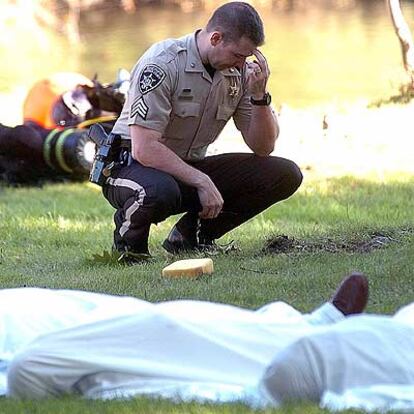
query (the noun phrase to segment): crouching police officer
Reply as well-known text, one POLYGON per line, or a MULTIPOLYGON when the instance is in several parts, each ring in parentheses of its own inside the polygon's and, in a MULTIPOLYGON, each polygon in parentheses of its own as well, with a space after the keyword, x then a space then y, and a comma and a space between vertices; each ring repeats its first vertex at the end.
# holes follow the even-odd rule
POLYGON ((290 197, 301 184, 302 176, 296 164, 289 160, 269 155, 273 150, 279 131, 276 115, 270 105, 271 98, 266 88, 269 72, 265 56, 256 48, 264 43, 263 23, 255 9, 245 2, 231 2, 217 8, 205 27, 179 39, 169 39, 153 45, 138 61, 133 70, 128 95, 121 114, 112 131, 130 146, 129 162, 115 163, 108 170, 103 185, 103 193, 115 210, 114 246, 121 254, 121 259, 130 262, 139 261, 147 254, 150 226, 178 213, 185 213, 171 231, 163 246, 170 254, 212 246, 215 240, 277 202, 290 197), (208 145, 214 142, 231 116, 252 152, 205 156, 208 145), (248 56, 254 56, 255 62, 245 62, 248 56))

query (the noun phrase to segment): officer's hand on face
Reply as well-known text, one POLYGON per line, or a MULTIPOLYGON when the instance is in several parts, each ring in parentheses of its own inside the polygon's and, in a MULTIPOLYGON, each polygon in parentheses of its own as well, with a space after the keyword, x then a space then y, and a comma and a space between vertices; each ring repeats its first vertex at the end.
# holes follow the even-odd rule
POLYGON ((253 98, 258 100, 262 99, 266 91, 266 86, 268 79, 270 75, 270 71, 265 56, 256 48, 253 53, 256 59, 254 62, 247 62, 248 74, 248 87, 250 94, 253 98))
POLYGON ((207 175, 206 178, 201 185, 197 188, 200 203, 202 207, 202 211, 199 213, 199 217, 203 219, 212 219, 218 216, 222 209, 224 201, 220 193, 215 185, 211 179, 207 175))

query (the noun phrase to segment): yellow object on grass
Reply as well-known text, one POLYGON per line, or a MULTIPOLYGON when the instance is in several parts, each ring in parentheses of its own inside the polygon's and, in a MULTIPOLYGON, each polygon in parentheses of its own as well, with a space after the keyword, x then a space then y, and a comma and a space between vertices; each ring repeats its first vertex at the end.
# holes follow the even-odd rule
POLYGON ((162 271, 162 275, 166 277, 188 277, 193 278, 208 274, 212 274, 214 270, 212 258, 203 258, 201 259, 189 259, 176 261, 169 265, 165 267, 162 271))

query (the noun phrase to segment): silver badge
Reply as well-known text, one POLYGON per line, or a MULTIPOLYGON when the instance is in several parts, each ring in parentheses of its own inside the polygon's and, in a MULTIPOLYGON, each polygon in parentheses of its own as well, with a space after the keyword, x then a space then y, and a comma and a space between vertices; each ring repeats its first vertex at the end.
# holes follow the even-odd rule
POLYGON ((143 95, 153 90, 159 86, 165 78, 166 74, 164 70, 159 66, 155 64, 149 64, 144 67, 141 73, 139 80, 139 90, 143 95))
POLYGON ((240 89, 237 83, 237 80, 233 79, 231 79, 231 83, 228 90, 228 93, 230 97, 234 98, 238 96, 240 89))
POLYGON ((239 88, 235 85, 231 85, 229 86, 229 90, 228 92, 230 97, 235 98, 239 93, 239 88))

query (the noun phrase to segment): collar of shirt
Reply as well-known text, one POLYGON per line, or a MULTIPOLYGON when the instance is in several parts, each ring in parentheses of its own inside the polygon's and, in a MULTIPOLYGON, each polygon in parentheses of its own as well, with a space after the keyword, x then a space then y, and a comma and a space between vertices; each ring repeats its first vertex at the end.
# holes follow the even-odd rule
MULTIPOLYGON (((203 73, 203 78, 210 79, 209 75, 204 66, 201 59, 196 42, 196 34, 202 29, 198 29, 197 31, 187 36, 187 56, 185 72, 196 72, 203 73)), ((225 76, 239 76, 241 75, 239 71, 236 67, 232 67, 221 71, 216 71, 225 76)))

